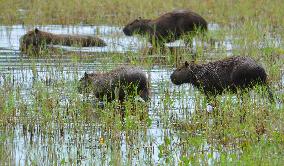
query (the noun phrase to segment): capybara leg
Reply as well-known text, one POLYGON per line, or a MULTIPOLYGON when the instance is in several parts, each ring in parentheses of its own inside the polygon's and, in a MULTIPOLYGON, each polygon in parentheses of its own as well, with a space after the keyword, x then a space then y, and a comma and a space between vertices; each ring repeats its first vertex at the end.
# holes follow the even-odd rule
POLYGON ((262 94, 264 98, 267 94, 268 96, 268 100, 269 98, 270 103, 275 103, 274 96, 272 92, 270 87, 267 85, 266 85, 262 87, 262 93, 264 94, 262 94))
POLYGON ((150 99, 149 96, 149 90, 146 88, 145 88, 140 92, 140 96, 144 101, 148 101, 150 99))
POLYGON ((184 39, 185 46, 190 48, 193 49, 193 38, 194 37, 190 36, 187 35, 184 39))
POLYGON ((266 87, 268 94, 269 99, 271 103, 275 103, 274 96, 272 92, 270 87, 267 85, 266 87))

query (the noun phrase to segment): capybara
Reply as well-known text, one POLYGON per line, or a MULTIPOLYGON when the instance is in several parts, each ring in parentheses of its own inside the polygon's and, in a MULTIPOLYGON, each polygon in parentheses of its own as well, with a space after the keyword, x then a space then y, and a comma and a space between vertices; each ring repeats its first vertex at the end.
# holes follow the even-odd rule
POLYGON ((102 47, 106 46, 106 44, 103 40, 99 38, 94 36, 82 35, 75 35, 59 34, 55 34, 47 32, 41 31, 39 29, 35 28, 35 29, 28 32, 20 38, 20 51, 24 53, 28 53, 37 54, 39 53, 41 49, 46 48, 47 45, 51 44, 55 45, 74 46, 89 47, 93 46, 102 47))
POLYGON ((134 96, 136 95, 141 97, 146 102, 149 98, 149 83, 146 75, 141 68, 137 67, 133 67, 127 66, 129 67, 120 67, 108 72, 102 73, 91 73, 87 74, 86 71, 84 75, 80 80, 79 84, 78 89, 80 93, 93 93, 98 100, 103 101, 105 96, 108 102, 118 98, 119 101, 124 101, 127 96, 134 96))
MULTIPOLYGON (((136 19, 125 26, 123 30, 124 34, 128 36, 131 36, 136 33, 142 35, 149 35, 150 43, 161 46, 164 46, 164 43, 170 42, 174 41, 178 39, 183 35, 187 35, 188 34, 193 36, 198 29, 201 31, 207 31, 207 23, 205 19, 196 13, 190 10, 174 10, 176 11, 169 12, 153 20, 149 19, 136 19), (154 44, 151 40, 155 39, 154 44)), ((185 41, 186 43, 191 42, 191 37, 185 41)))
POLYGON ((185 83, 190 83, 202 90, 206 95, 208 97, 214 95, 220 94, 226 89, 236 93, 238 88, 241 90, 248 88, 252 88, 254 85, 258 84, 267 86, 267 89, 269 93, 269 97, 270 101, 273 101, 273 96, 271 92, 267 83, 267 75, 263 67, 257 64, 252 58, 246 57, 236 56, 217 61, 204 64, 196 64, 193 62, 189 63, 186 61, 184 65, 176 69, 170 76, 171 80, 174 84, 179 85, 185 83))

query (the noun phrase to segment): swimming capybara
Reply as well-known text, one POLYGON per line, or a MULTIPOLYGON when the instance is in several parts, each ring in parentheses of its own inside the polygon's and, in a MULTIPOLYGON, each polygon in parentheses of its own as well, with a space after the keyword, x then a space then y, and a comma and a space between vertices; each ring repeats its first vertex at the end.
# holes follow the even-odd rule
POLYGON ((273 96, 271 92, 267 83, 267 75, 263 67, 257 64, 252 58, 246 57, 236 56, 217 61, 204 64, 196 64, 192 62, 190 64, 186 61, 184 65, 176 69, 170 76, 171 80, 174 84, 179 85, 185 83, 190 83, 202 90, 206 95, 208 97, 212 95, 217 96, 215 95, 220 94, 226 89, 236 93, 238 87, 241 90, 248 88, 252 88, 254 85, 258 84, 267 86, 269 94, 270 101, 273 101, 273 96))
POLYGON ((118 98, 119 101, 124 101, 127 96, 134 96, 138 95, 146 102, 149 98, 149 83, 146 75, 141 68, 135 67, 120 67, 111 71, 103 73, 93 73, 87 74, 86 72, 81 79, 79 84, 78 89, 80 93, 93 93, 98 100, 103 101, 105 96, 108 102, 118 98))
MULTIPOLYGON (((142 19, 140 18, 133 21, 126 25, 123 30, 124 34, 128 36, 131 36, 136 33, 142 35, 149 35, 149 39, 152 44, 159 44, 159 46, 164 46, 164 43, 170 42, 174 41, 178 39, 183 35, 189 34, 189 35, 193 36, 198 29, 201 31, 207 31, 207 23, 205 19, 196 13, 192 11, 188 10, 176 10, 165 14, 153 20, 147 19, 142 19), (154 38, 156 42, 152 43, 152 41, 154 38)), ((184 42, 191 42, 191 37, 184 42)))
POLYGON ((55 34, 47 32, 41 31, 39 29, 35 28, 35 29, 28 32, 20 38, 20 51, 24 53, 28 53, 37 54, 42 50, 40 49, 46 48, 47 45, 51 44, 55 45, 74 46, 89 47, 93 46, 102 47, 106 46, 106 44, 103 40, 99 38, 94 36, 82 35, 75 35, 59 34, 55 34))

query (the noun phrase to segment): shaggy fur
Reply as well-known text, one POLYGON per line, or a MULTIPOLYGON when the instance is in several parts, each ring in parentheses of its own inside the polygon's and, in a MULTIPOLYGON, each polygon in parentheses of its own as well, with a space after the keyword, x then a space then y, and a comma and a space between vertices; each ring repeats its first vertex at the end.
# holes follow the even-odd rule
POLYGON ((140 68, 134 67, 119 67, 109 72, 103 73, 94 73, 86 74, 80 79, 80 83, 78 89, 81 94, 82 92, 89 93, 93 93, 99 100, 103 100, 106 95, 108 101, 111 101, 117 98, 122 102, 126 97, 126 95, 134 95, 137 93, 140 97, 146 101, 149 97, 149 83, 145 73, 140 68))
POLYGON ((55 34, 47 32, 41 31, 36 28, 37 29, 28 32, 20 38, 20 48, 21 52, 26 53, 31 53, 38 54, 42 48, 46 48, 46 45, 51 44, 57 45, 72 46, 79 46, 86 47, 95 46, 102 47, 106 46, 106 43, 101 39, 97 37, 84 35, 69 35, 55 34))
POLYGON ((269 93, 270 100, 273 100, 272 93, 271 93, 267 84, 267 75, 263 67, 259 65, 252 59, 248 57, 241 57, 233 57, 205 64, 197 64, 185 62, 185 64, 174 71, 171 75, 171 80, 174 84, 179 85, 185 83, 190 83, 204 91, 207 96, 221 94, 225 89, 230 90, 233 92, 237 92, 237 88, 243 89, 250 88, 257 84, 263 85, 267 86, 269 93))
MULTIPOLYGON (((192 11, 188 10, 177 10, 172 12, 167 13, 153 20, 147 19, 143 19, 139 18, 131 22, 124 27, 123 31, 127 36, 131 36, 135 33, 142 35, 150 35, 150 41, 152 44, 152 40, 155 39, 155 42, 161 46, 165 43, 174 41, 178 39, 183 35, 189 34, 193 36, 198 28, 202 31, 207 31, 207 23, 205 19, 196 13, 192 11)), ((185 42, 191 42, 191 39, 187 39, 189 40, 185 42)))

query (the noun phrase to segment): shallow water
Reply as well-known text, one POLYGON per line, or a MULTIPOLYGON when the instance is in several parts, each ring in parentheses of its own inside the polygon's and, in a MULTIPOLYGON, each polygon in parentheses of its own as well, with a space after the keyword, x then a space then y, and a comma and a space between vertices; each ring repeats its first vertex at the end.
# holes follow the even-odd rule
MULTIPOLYGON (((34 97, 32 93, 35 84, 35 80, 46 83, 56 83, 63 80, 67 82, 73 82, 78 79, 86 72, 102 70, 110 70, 119 64, 103 64, 94 60, 77 64, 74 64, 70 58, 51 59, 47 60, 43 58, 30 58, 22 56, 19 51, 19 39, 29 28, 18 26, 0 26, 0 46, 1 50, 0 55, 0 61, 1 65, 0 70, 0 84, 4 84, 6 77, 11 77, 12 82, 15 87, 21 87, 20 94, 23 102, 32 105, 34 101, 34 97)), ((47 154, 55 155, 59 159, 57 163, 65 159, 68 160, 72 158, 79 163, 84 164, 98 162, 102 162, 100 152, 104 145, 100 145, 98 139, 103 138, 107 139, 111 133, 107 133, 103 132, 99 124, 90 127, 86 127, 81 135, 74 134, 72 130, 65 129, 63 137, 55 133, 46 137, 39 131, 41 126, 34 126, 35 132, 24 132, 23 125, 20 123, 13 128, 13 135, 5 145, 10 151, 16 164, 23 164, 30 158, 42 161, 46 164, 55 159, 47 154), (82 156, 79 158, 77 152, 79 148, 82 156), (79 143, 77 139, 82 140, 79 143), (52 144, 47 143, 52 141, 52 144)), ((149 148, 154 150, 150 161, 158 162, 158 152, 157 145, 161 144, 167 130, 163 129, 162 124, 160 124, 160 116, 157 111, 163 109, 163 97, 158 95, 164 89, 163 84, 168 84, 171 90, 177 89, 169 81, 170 69, 166 69, 159 67, 154 67, 153 69, 145 70, 150 78, 152 87, 151 106, 149 110, 149 116, 152 116, 152 123, 145 133, 137 132, 133 133, 139 135, 136 146, 140 148, 138 157, 141 158, 146 155, 145 149, 149 148), (148 145, 153 142, 149 141, 155 139, 155 145, 148 145), (142 143, 141 140, 146 138, 146 142, 142 143)), ((120 27, 94 26, 62 26, 53 25, 49 26, 38 27, 42 30, 55 33, 97 35, 107 42, 109 46, 102 48, 93 47, 89 48, 60 47, 68 51, 93 52, 117 52, 136 51, 146 42, 135 37, 125 37, 122 33, 120 27)), ((119 133, 121 148, 120 152, 124 161, 127 157, 126 152, 130 145, 126 143, 125 132, 123 130, 119 133)), ((60 105, 64 108, 69 102, 68 89, 62 88, 60 99, 60 105)), ((193 102, 183 102, 188 104, 180 105, 180 102, 175 102, 175 111, 171 114, 179 115, 178 107, 187 107, 193 111, 193 102)), ((110 161, 110 155, 106 147, 106 163, 110 161)), ((52 128, 53 132, 57 132, 57 124, 52 124, 52 128)), ((133 162, 140 160, 132 158, 133 162)))
MULTIPOLYGON (((194 112, 196 106, 195 100, 196 92, 191 85, 175 86, 171 83, 169 77, 172 71, 171 67, 158 65, 144 70, 146 72, 151 84, 151 102, 148 111, 148 115, 151 120, 150 125, 140 130, 109 130, 103 127, 104 125, 99 122, 90 124, 88 123, 77 124, 73 122, 64 122, 63 129, 54 121, 47 126, 41 126, 39 122, 30 123, 33 125, 32 131, 25 129, 29 123, 19 123, 12 127, 7 126, 7 131, 1 131, 9 136, 4 145, 10 153, 12 158, 8 160, 16 162, 13 164, 30 164, 34 161, 41 161, 45 165, 58 164, 66 162, 70 162, 78 164, 85 164, 100 163, 100 165, 107 165, 113 161, 113 157, 118 155, 124 164, 133 164, 137 163, 140 165, 157 164, 166 158, 159 156, 160 151, 159 146, 163 144, 165 137, 171 137, 171 143, 170 144, 173 161, 175 164, 179 163, 179 156, 185 150, 181 147, 176 146, 184 139, 182 133, 179 133, 169 127, 171 122, 179 120, 186 121, 190 119, 190 114, 194 112), (73 129, 77 127, 81 128, 77 132, 73 129), (104 138, 104 143, 100 140, 104 138), (173 93, 177 95, 168 95, 173 93)), ((74 63, 71 57, 47 59, 41 58, 29 58, 21 55, 19 51, 19 38, 31 28, 16 25, 14 26, 0 26, 0 85, 4 84, 6 79, 10 78, 13 87, 19 87, 19 97, 21 101, 15 101, 20 103, 26 103, 28 108, 32 108, 35 98, 33 90, 40 83, 44 84, 46 89, 51 93, 55 91, 60 94, 59 104, 60 108, 66 108, 72 103, 70 91, 71 85, 83 76, 84 72, 98 71, 102 70, 106 71, 120 65, 128 65, 126 64, 115 64, 111 63, 105 64, 95 59, 91 59, 74 63), (63 87, 56 87, 62 82, 63 87)), ((103 48, 94 47, 88 48, 63 47, 58 46, 68 51, 81 52, 107 52, 122 53, 130 51, 138 52, 142 48, 149 44, 143 39, 136 37, 128 37, 124 36, 120 27, 96 26, 68 26, 50 25, 48 26, 40 26, 39 29, 49 32, 67 34, 74 34, 97 35, 107 42, 108 46, 103 48)), ((224 42, 215 43, 216 47, 224 47, 228 55, 232 54, 233 45, 230 37, 227 37, 224 42)), ((211 149, 205 140, 202 149, 208 153, 213 153, 213 159, 219 159, 219 152, 211 149)), ((178 41, 167 45, 171 46, 184 45, 182 41, 178 41)), ((218 29, 218 25, 213 24, 208 27, 213 31, 218 29)), ((206 164, 211 164, 212 159, 208 159, 206 164)), ((194 41, 194 46, 199 42, 200 41, 194 41)), ((284 82, 284 76, 281 81, 284 82)))
MULTIPOLYGON (((37 26, 40 30, 49 32, 57 34, 71 34, 76 35, 74 34, 87 35, 95 35, 101 38, 106 41, 107 45, 106 47, 81 47, 81 48, 62 46, 56 46, 62 48, 67 51, 94 52, 117 52, 136 51, 144 47, 149 44, 142 37, 134 36, 125 36, 122 31, 122 27, 98 26, 75 26, 49 25, 47 26, 37 26)), ((34 29, 34 27, 26 27, 19 25, 12 26, 0 26, 0 39, 1 37, 0 45, 0 52, 4 52, 19 53, 19 41, 20 37, 30 30, 34 29)), ((224 42, 220 43, 216 43, 216 47, 220 47, 221 45, 226 48, 227 51, 231 51, 232 47, 231 39, 227 38, 224 42)), ((184 46, 183 41, 179 40, 172 43, 165 44, 168 46, 184 46)), ((218 29, 220 27, 216 24, 209 24, 209 30, 213 31, 218 29)), ((194 40, 194 46, 199 42, 194 40)))
MULTIPOLYGON (((60 47, 68 51, 95 52, 109 52, 113 51, 118 52, 122 52, 132 50, 136 48, 132 48, 140 43, 137 38, 131 37, 128 39, 120 37, 122 36, 121 28, 117 27, 99 26, 69 26, 51 25, 43 26, 37 27, 41 30, 57 34, 69 34, 92 35, 96 35, 100 37, 109 45, 105 47, 90 47, 86 48, 66 47, 60 47)), ((19 41, 20 37, 33 28, 29 28, 17 25, 11 27, 9 26, 0 26, 0 36, 2 40, 0 42, 0 46, 1 50, 9 51, 13 52, 14 51, 18 51, 19 47, 19 41)))

